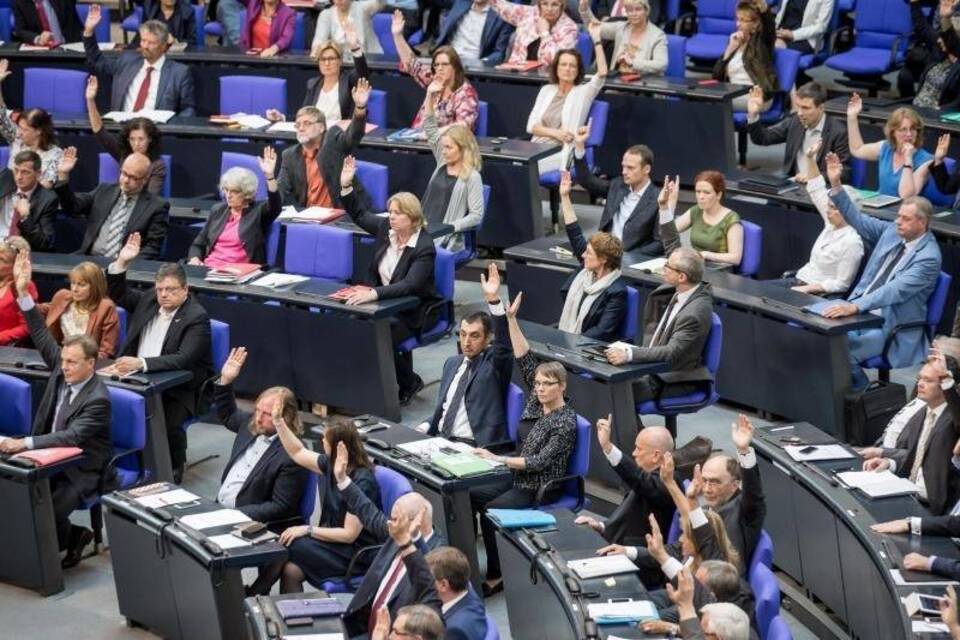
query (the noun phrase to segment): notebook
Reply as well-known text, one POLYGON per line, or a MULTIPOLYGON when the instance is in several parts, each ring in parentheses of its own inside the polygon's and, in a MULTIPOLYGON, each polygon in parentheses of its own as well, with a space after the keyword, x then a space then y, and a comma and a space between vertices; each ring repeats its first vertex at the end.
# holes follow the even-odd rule
POLYGON ((83 454, 83 450, 77 447, 53 447, 24 451, 8 458, 8 462, 36 468, 51 465, 77 456, 83 454))
POLYGON ((574 571, 581 579, 585 579, 627 573, 637 572, 638 568, 625 554, 612 554, 614 555, 598 556, 577 560, 571 560, 567 562, 568 567, 574 571))
POLYGON ((343 604, 335 598, 313 598, 309 599, 301 599, 281 600, 275 602, 276 608, 284 619, 303 617, 317 617, 338 616, 346 611, 343 604))
POLYGON ((916 485, 908 479, 900 477, 889 471, 874 472, 870 471, 852 471, 836 473, 837 478, 847 486, 853 489, 858 489, 871 498, 891 497, 916 494, 918 490, 916 485))
POLYGON ((471 453, 458 453, 454 454, 444 454, 434 455, 431 460, 431 464, 449 473, 458 478, 467 477, 488 473, 495 468, 494 464, 471 453))
POLYGON ((487 509, 487 515, 502 528, 507 529, 547 527, 556 526, 556 518, 551 514, 547 512, 531 509, 487 509))
POLYGON ((623 602, 588 603, 588 614, 600 625, 609 624, 627 624, 661 619, 654 602, 647 600, 630 600, 623 602))

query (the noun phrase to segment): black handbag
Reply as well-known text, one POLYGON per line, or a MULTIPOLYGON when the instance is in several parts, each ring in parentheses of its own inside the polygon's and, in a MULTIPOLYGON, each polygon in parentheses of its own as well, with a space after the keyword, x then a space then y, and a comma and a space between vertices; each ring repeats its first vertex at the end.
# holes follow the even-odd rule
POLYGON ((906 388, 900 384, 888 382, 874 381, 861 391, 849 393, 845 396, 844 409, 845 441, 855 446, 872 446, 881 436, 886 426, 893 417, 906 403, 906 388))

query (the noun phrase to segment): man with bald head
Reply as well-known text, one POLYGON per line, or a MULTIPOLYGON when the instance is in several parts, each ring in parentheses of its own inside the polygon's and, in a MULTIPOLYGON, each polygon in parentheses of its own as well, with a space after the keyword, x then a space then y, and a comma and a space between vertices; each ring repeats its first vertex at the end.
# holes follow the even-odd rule
POLYGON ((139 232, 141 239, 140 258, 156 260, 160 256, 168 224, 169 203, 164 199, 146 190, 151 161, 143 154, 133 153, 126 157, 121 165, 119 183, 100 183, 94 190, 87 193, 73 193, 68 184, 70 173, 77 164, 77 149, 69 146, 65 151, 58 168, 58 181, 54 188, 60 200, 62 208, 71 214, 88 218, 87 226, 79 248, 80 253, 116 258, 130 235, 139 232))
POLYGON ((596 425, 598 441, 605 456, 625 485, 631 490, 606 523, 587 516, 578 516, 576 524, 587 524, 600 533, 608 542, 625 545, 643 545, 646 534, 650 533, 649 515, 653 513, 662 531, 669 531, 675 506, 660 477, 659 470, 665 453, 674 451, 674 439, 664 426, 648 426, 639 431, 636 437, 632 456, 625 456, 611 441, 611 415, 606 418, 598 420, 596 425))

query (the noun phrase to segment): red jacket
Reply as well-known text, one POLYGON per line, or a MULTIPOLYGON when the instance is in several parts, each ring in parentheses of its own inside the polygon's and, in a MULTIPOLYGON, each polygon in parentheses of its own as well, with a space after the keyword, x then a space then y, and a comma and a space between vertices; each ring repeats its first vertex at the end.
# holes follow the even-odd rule
MULTIPOLYGON (((30 334, 24 317, 17 303, 15 287, 12 282, 0 299, 0 346, 11 346, 25 340, 30 334)), ((35 285, 31 282, 29 288, 29 294, 35 301, 39 298, 35 285)))

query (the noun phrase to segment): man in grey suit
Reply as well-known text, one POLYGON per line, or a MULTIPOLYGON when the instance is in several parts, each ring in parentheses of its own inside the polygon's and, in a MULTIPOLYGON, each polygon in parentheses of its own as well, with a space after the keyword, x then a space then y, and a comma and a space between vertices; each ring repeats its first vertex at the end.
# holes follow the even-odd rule
POLYGON ((124 52, 118 56, 103 57, 93 32, 101 19, 100 5, 90 5, 83 33, 83 40, 87 64, 95 74, 113 76, 113 84, 110 111, 137 112, 144 110, 166 110, 185 116, 195 116, 194 86, 191 71, 186 65, 167 59, 165 55, 169 47, 169 29, 163 21, 150 20, 140 25, 139 32, 140 44, 139 51, 124 52))

